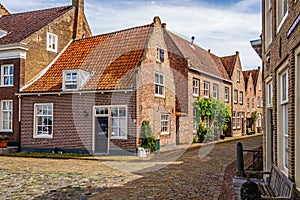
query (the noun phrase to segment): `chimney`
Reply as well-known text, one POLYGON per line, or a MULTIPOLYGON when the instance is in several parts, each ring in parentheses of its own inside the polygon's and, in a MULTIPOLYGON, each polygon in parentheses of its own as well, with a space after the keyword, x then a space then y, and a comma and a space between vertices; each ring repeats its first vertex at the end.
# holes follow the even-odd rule
POLYGON ((194 43, 195 37, 193 35, 191 38, 191 45, 195 44, 194 43))
POLYGON ((72 6, 75 7, 75 16, 74 25, 73 38, 76 39, 81 39, 83 35, 83 29, 82 31, 83 26, 84 12, 84 0, 72 0, 72 6))
POLYGON ((211 49, 208 49, 209 54, 211 51, 211 49))
POLYGON ((166 29, 166 23, 162 23, 162 28, 165 29, 166 29))
POLYGON ((239 51, 236 51, 236 55, 238 56, 239 55, 239 51))

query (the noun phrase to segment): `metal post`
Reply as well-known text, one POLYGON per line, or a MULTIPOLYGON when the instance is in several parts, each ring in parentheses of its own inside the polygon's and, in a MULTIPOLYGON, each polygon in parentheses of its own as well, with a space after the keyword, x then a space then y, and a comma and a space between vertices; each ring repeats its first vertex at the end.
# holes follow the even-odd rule
POLYGON ((237 147, 237 176, 244 177, 246 177, 246 175, 244 171, 244 165, 243 154, 243 150, 242 143, 238 142, 237 147))

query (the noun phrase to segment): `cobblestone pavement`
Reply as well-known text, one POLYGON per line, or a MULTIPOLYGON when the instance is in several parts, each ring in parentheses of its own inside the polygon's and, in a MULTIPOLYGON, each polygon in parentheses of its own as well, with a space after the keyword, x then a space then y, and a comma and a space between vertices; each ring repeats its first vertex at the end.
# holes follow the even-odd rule
MULTIPOLYGON (((234 199, 232 184, 232 178, 235 172, 232 168, 235 168, 236 148, 237 141, 228 141, 228 142, 194 147, 187 149, 176 149, 159 153, 146 159, 110 160, 102 157, 101 161, 89 160, 66 160, 0 157, 0 199, 90 199, 94 200, 101 199, 200 199, 234 199)), ((239 140, 243 143, 244 149, 254 149, 262 144, 262 137, 258 136, 239 140)))
MULTIPOLYGON (((253 149, 262 145, 262 137, 253 137, 241 140, 198 147, 191 148, 184 152, 182 156, 173 164, 171 164, 157 170, 153 169, 158 166, 152 167, 149 169, 136 172, 135 173, 143 177, 127 183, 121 187, 110 188, 104 191, 92 198, 93 200, 102 199, 145 199, 149 200, 156 199, 211 199, 215 200, 222 199, 234 200, 234 194, 232 184, 232 179, 235 174, 236 144, 240 141, 242 141, 244 149, 253 149)), ((164 153, 158 160, 168 160, 173 154, 164 153)), ((137 164, 139 163, 135 161, 129 161, 137 164)), ((155 158, 148 161, 150 162, 156 159, 155 158)))

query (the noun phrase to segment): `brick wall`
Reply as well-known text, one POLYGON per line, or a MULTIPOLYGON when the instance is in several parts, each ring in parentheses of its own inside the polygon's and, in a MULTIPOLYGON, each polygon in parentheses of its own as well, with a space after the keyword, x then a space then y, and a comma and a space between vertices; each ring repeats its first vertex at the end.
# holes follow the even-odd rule
POLYGON ((55 95, 43 95, 39 96, 35 95, 29 96, 22 96, 22 111, 21 116, 22 120, 21 129, 22 127, 21 148, 37 149, 54 148, 56 147, 64 149, 81 150, 92 150, 93 124, 93 106, 108 105, 127 105, 128 113, 128 136, 127 140, 119 139, 110 139, 110 150, 114 150, 118 149, 135 151, 136 147, 136 127, 133 121, 136 119, 135 92, 120 93, 91 94, 55 95), (41 139, 33 138, 34 104, 37 103, 53 103, 53 139, 41 139), (83 115, 86 110, 87 115, 83 115))

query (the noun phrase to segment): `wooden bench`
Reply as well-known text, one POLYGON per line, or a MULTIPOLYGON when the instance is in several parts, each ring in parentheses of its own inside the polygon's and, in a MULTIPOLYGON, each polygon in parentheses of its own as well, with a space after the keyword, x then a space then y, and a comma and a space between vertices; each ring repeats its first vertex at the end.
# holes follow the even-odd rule
POLYGON ((294 193, 294 183, 290 180, 288 178, 279 168, 274 165, 273 165, 270 172, 245 171, 248 177, 251 174, 268 174, 269 176, 267 180, 269 181, 267 182, 262 182, 258 184, 258 187, 261 193, 261 199, 268 199, 270 200, 275 199, 279 199, 284 200, 293 199, 294 193))

